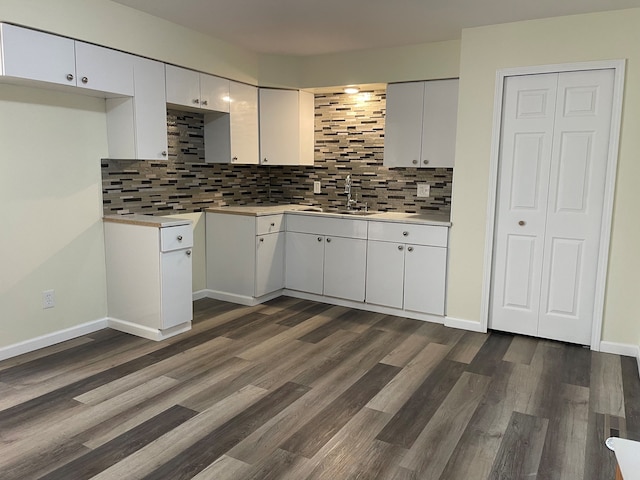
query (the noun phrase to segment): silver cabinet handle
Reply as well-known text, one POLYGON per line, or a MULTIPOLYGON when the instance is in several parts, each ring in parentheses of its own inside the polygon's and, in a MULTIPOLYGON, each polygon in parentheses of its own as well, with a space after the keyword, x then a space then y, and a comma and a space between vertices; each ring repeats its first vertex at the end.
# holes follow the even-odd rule
POLYGON ((168 151, 162 151, 161 154, 163 157, 166 157, 168 153, 166 152, 168 151))
POLYGON ((81 80, 83 84, 87 84, 88 82, 88 77, 84 76, 81 80))
POLYGON ((198 99, 193 99, 193 103, 195 104, 199 104, 200 102, 200 100, 198 99))
POLYGON ((67 74, 66 79, 69 81, 73 81, 74 79, 74 75, 72 74, 67 74))
POLYGON ((200 103, 205 106, 209 105, 208 104, 208 101, 206 100, 204 100, 200 103))
POLYGON ((329 244, 331 242, 331 238, 327 238, 326 240, 329 244))
POLYGON ((413 246, 412 248, 411 246, 406 249, 410 252, 414 251, 413 250, 413 246))
POLYGON ((177 238, 178 241, 182 241, 183 239, 182 235, 178 235, 177 238))
POLYGON ((268 161, 267 157, 266 159, 265 157, 263 160, 263 163, 267 163, 268 161))
POLYGON ((412 164, 416 165, 417 163, 418 165, 418 162, 415 158, 413 161, 412 159, 412 164))
POLYGON ((403 231, 402 235, 406 237, 407 236, 409 235, 409 232, 407 231, 403 231))
POLYGON ((317 237, 317 241, 320 242, 322 241, 322 237, 317 237))
POLYGON ((423 164, 425 164, 425 165, 429 163, 429 160, 425 160, 427 159, 423 160, 423 164))
POLYGON ((402 245, 398 245, 398 250, 402 251, 404 248, 402 245))
POLYGON ((185 252, 187 256, 191 256, 192 253, 191 250, 188 250, 185 252))
POLYGON ((521 219, 518 223, 519 226, 525 226, 526 224, 526 222, 522 220, 521 219))

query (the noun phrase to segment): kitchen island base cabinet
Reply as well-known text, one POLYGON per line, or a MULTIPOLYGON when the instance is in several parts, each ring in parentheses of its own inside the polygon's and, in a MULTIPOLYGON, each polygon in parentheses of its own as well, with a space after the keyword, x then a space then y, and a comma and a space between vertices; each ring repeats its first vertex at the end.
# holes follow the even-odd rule
POLYGON ((161 340, 190 329, 193 315, 192 300, 192 256, 193 236, 191 224, 174 225, 165 227, 104 221, 106 250, 108 314, 110 327, 154 340, 161 340))

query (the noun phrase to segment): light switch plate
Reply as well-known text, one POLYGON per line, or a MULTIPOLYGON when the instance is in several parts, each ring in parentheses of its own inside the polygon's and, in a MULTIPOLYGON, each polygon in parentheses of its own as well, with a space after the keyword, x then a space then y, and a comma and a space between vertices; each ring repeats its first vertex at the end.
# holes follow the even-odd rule
POLYGON ((426 198, 430 196, 430 185, 427 183, 418 183, 417 186, 417 197, 424 198, 426 198))
POLYGON ((314 181, 313 184, 313 190, 314 194, 322 193, 321 192, 321 182, 319 181, 314 181))

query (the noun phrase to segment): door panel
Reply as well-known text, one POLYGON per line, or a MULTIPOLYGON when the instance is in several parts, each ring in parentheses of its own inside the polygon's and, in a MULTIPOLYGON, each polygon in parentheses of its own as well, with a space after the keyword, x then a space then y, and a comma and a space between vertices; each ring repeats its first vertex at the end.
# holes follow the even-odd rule
POLYGON ((568 239, 557 238, 552 240, 550 281, 547 288, 548 301, 547 308, 547 313, 578 317, 578 293, 580 289, 580 274, 583 264, 583 241, 568 239))
POLYGON ((562 135, 560 148, 559 171, 556 189, 557 191, 555 206, 555 214, 564 211, 584 212, 586 206, 585 202, 588 195, 590 163, 593 137, 596 132, 567 132, 562 135))
POLYGON ((513 166, 511 182, 512 190, 510 193, 512 210, 521 209, 527 209, 538 210, 540 203, 539 192, 540 194, 539 181, 542 158, 544 152, 545 138, 544 134, 538 133, 531 134, 516 134, 514 139, 513 166))

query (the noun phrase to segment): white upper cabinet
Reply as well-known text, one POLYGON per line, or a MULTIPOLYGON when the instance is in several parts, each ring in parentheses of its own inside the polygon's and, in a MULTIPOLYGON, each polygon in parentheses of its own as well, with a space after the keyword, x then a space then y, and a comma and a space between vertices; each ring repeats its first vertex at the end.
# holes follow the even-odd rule
POLYGON ((259 98, 260 152, 260 163, 268 165, 313 165, 313 117, 313 94, 294 90, 260 89, 259 98))
POLYGON ((2 24, 2 43, 3 57, 2 74, 11 77, 57 84, 82 87, 111 95, 133 96, 133 57, 125 53, 98 46, 92 45, 66 38, 10 25, 2 24))
POLYGON ((229 112, 229 80, 170 65, 166 65, 166 91, 167 103, 174 105, 202 110, 207 110, 223 112, 229 112))
POLYGON ((416 167, 429 168, 454 166, 457 119, 458 87, 458 79, 390 84, 387 88, 384 157, 384 165, 390 167, 416 167))
POLYGON ((2 74, 6 76, 66 85, 76 86, 75 73, 75 55, 74 40, 2 23, 2 45, 3 57, 2 74))
POLYGON ((258 122, 258 90, 256 87, 236 82, 230 82, 230 112, 229 116, 230 124, 230 134, 231 156, 232 163, 253 164, 257 164, 259 159, 258 122))

